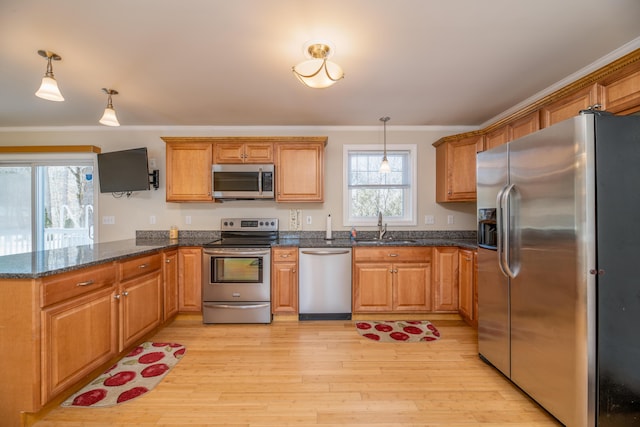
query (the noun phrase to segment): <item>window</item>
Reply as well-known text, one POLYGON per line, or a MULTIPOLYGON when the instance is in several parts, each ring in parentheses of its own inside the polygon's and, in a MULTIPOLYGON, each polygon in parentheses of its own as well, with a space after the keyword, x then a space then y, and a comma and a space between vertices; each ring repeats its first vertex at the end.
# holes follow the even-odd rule
POLYGON ((0 158, 0 247, 0 256, 39 250, 59 248, 92 243, 94 239, 94 196, 93 181, 94 159, 85 157, 81 158, 55 159, 56 155, 50 155, 50 159, 31 158, 13 159, 0 158))
POLYGON ((383 174, 378 172, 383 156, 382 146, 345 145, 343 156, 346 188, 344 192, 344 225, 358 225, 373 226, 377 225, 378 213, 382 212, 384 222, 390 225, 416 225, 416 145, 394 145, 392 150, 387 149, 387 156, 391 169, 391 173, 383 174))

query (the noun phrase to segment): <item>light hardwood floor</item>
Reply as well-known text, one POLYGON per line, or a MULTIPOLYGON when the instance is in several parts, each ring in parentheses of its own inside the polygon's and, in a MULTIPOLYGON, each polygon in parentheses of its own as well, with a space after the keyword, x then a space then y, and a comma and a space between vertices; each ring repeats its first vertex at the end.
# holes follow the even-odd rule
POLYGON ((277 322, 270 325, 202 325, 200 316, 182 316, 154 336, 151 340, 178 342, 187 346, 186 355, 152 392, 136 400, 110 408, 55 408, 34 425, 41 427, 146 426, 315 427, 375 426, 396 427, 441 426, 492 426, 560 426, 555 420, 504 378, 478 358, 476 331, 459 320, 431 320, 443 335, 439 341, 424 343, 378 343, 359 336, 352 321, 277 322))

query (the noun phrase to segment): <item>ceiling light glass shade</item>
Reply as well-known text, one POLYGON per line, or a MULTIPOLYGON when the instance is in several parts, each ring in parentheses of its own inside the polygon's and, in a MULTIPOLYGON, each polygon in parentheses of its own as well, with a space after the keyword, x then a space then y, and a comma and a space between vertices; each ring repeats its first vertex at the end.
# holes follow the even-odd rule
POLYGON ((391 169, 388 161, 386 157, 387 156, 385 156, 382 161, 379 169, 379 173, 390 173, 391 171, 391 169))
POLYGON ((303 62, 293 67, 293 71, 296 76, 302 83, 311 88, 325 88, 331 86, 344 77, 343 69, 338 65, 325 59, 312 59, 303 62))
POLYGON ((35 94, 37 96, 43 99, 54 101, 63 101, 65 100, 61 93, 59 89, 56 81, 53 77, 49 77, 45 76, 42 80, 41 86, 40 87, 35 94))
POLYGON ((117 118, 115 110, 112 108, 109 107, 105 108, 104 113, 102 117, 99 121, 99 123, 100 123, 107 126, 120 126, 120 124, 117 118))

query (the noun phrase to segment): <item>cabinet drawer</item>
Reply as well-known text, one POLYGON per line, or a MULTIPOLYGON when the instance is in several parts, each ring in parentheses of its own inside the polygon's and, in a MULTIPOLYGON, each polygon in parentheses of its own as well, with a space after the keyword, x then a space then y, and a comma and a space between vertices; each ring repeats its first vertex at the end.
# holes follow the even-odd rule
POLYGON ((87 268, 49 277, 43 279, 43 288, 41 306, 45 307, 55 303, 79 296, 105 287, 112 286, 116 280, 116 270, 114 262, 93 267, 87 268))
POLYGON ((139 257, 129 260, 124 261, 120 263, 120 280, 123 281, 131 279, 148 273, 160 269, 162 265, 161 258, 161 253, 139 257))
POLYGON ((354 248, 354 262, 368 261, 371 262, 423 262, 431 260, 432 249, 429 247, 376 247, 374 248, 354 248))
POLYGON ((298 247, 278 247, 272 249, 272 262, 296 262, 298 259, 298 247))

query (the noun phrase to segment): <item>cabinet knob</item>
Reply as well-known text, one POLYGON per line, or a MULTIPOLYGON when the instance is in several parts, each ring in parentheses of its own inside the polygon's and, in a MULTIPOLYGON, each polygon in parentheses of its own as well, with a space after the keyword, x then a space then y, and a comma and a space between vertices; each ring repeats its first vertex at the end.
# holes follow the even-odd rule
POLYGON ((128 294, 128 291, 125 291, 121 294, 124 296, 128 296, 129 292, 128 294))
POLYGON ((171 259, 166 259, 165 263, 166 262, 167 263, 171 263, 171 259))
POLYGON ((447 194, 450 195, 452 194, 452 190, 448 190, 447 194))
POLYGON ((116 294, 115 296, 114 294, 114 299, 119 300, 121 298, 120 294, 116 294))
POLYGON ((292 273, 296 273, 296 269, 294 269, 293 268, 292 273))

